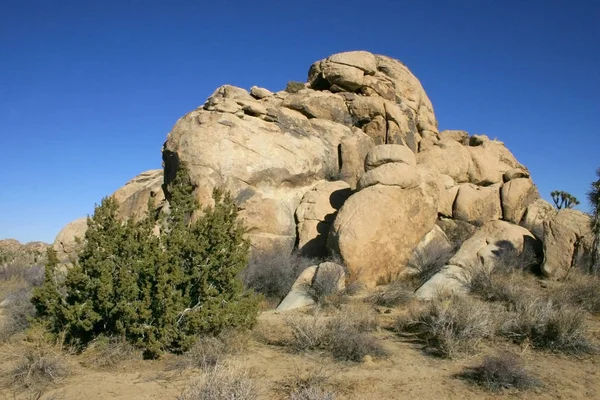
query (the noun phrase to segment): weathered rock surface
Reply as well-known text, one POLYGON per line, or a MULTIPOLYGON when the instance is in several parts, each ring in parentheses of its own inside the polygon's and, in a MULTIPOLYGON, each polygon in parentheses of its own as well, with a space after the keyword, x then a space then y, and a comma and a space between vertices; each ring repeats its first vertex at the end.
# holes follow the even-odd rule
POLYGON ((368 171, 388 163, 402 163, 413 166, 416 166, 416 159, 414 153, 407 147, 403 145, 380 145, 375 147, 367 154, 365 162, 365 170, 368 171))
POLYGON ((53 247, 57 254, 58 258, 62 261, 69 261, 69 257, 74 257, 81 248, 82 244, 81 241, 84 237, 87 230, 87 216, 73 221, 66 225, 57 235, 54 242, 53 247))
POLYGON ((592 236, 590 228, 590 221, 589 216, 577 210, 565 209, 559 211, 544 222, 544 262, 542 266, 542 273, 549 277, 556 279, 563 279, 574 269, 580 269, 585 270, 589 268, 590 264, 590 257, 592 245, 592 236))
POLYGON ((275 311, 287 311, 299 308, 310 306, 315 304, 315 302, 309 295, 306 288, 311 285, 316 273, 318 266, 314 265, 307 268, 300 274, 294 283, 290 291, 277 307, 275 311))
POLYGON ((348 184, 342 181, 324 182, 319 184, 305 194, 302 199, 295 213, 297 222, 298 236, 298 249, 302 254, 313 257, 321 256, 325 256, 327 252, 326 244, 330 228, 339 210, 350 195, 351 190, 348 184))
POLYGON ((436 220, 437 200, 420 187, 405 189, 393 186, 375 185, 362 190, 351 196, 341 208, 331 230, 328 245, 335 253, 339 255, 351 274, 356 276, 367 285, 373 286, 380 282, 394 278, 402 273, 415 248, 426 234, 433 228, 436 220))
POLYGON ((501 187, 501 199, 503 218, 505 220, 515 224, 519 224, 523 217, 528 206, 539 199, 539 192, 531 180, 527 178, 515 178, 510 180, 501 187))
POLYGON ((536 237, 542 240, 544 239, 544 222, 556 214, 557 210, 548 202, 542 199, 538 199, 528 206, 520 223, 520 225, 532 232, 536 237))
POLYGON ((136 221, 146 215, 149 198, 152 198, 156 207, 159 207, 165 198, 162 188, 163 180, 164 182, 162 169, 157 169, 144 172, 132 179, 112 195, 119 204, 119 214, 120 218, 124 219, 132 218, 136 221))
POLYGON ((499 186, 496 185, 484 187, 471 184, 464 184, 459 187, 453 208, 453 217, 456 219, 480 225, 490 221, 497 220, 502 218, 502 210, 500 202, 500 197, 499 186))

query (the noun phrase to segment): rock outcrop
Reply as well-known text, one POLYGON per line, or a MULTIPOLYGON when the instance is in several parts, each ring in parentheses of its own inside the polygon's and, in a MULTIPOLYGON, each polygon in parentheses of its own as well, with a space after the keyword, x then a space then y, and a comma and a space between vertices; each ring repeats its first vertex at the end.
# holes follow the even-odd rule
MULTIPOLYGON (((221 86, 199 107, 180 118, 169 133, 162 150, 164 169, 142 173, 116 192, 121 218, 141 218, 151 197, 160 208, 169 196, 162 191, 172 179, 179 165, 185 164, 196 187, 196 197, 201 205, 211 204, 213 188, 220 187, 232 193, 253 248, 260 251, 297 249, 307 255, 318 256, 333 253, 343 261, 349 273, 368 285, 385 282, 405 273, 415 254, 429 248, 460 246, 460 250, 442 272, 420 290, 419 297, 427 297, 440 282, 449 282, 469 269, 471 264, 492 268, 503 242, 522 252, 524 240, 544 240, 547 254, 563 253, 551 262, 549 254, 542 270, 549 275, 563 275, 573 263, 568 258, 582 259, 577 246, 589 233, 584 230, 584 218, 577 217, 577 227, 565 220, 565 214, 557 214, 541 199, 527 169, 519 163, 502 142, 456 130, 439 131, 432 105, 420 82, 404 64, 391 58, 362 51, 334 54, 309 66, 307 84, 295 83, 279 93, 257 87, 247 90, 228 85, 221 86)), ((85 231, 85 220, 67 226, 57 237, 55 247, 65 255, 75 252, 73 237, 85 231)))

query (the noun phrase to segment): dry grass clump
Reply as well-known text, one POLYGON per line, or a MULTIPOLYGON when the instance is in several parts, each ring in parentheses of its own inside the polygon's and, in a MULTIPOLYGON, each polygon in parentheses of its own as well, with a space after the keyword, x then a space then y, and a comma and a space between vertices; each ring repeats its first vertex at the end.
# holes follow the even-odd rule
POLYGON ((288 344, 297 351, 314 350, 324 350, 328 352, 338 361, 348 361, 361 362, 366 355, 378 357, 385 357, 388 353, 370 333, 377 328, 377 321, 371 312, 359 312, 355 309, 347 308, 328 318, 318 313, 310 317, 293 316, 286 319, 286 323, 291 330, 293 339, 288 344))
POLYGON ((540 382, 527 371, 522 362, 518 356, 510 353, 504 353, 497 356, 489 356, 484 358, 483 362, 479 365, 474 367, 468 368, 457 376, 473 384, 480 386, 489 391, 496 392, 506 389, 521 390, 526 390, 540 385, 540 382))
POLYGON ((485 301, 496 302, 515 303, 518 299, 525 288, 525 278, 522 272, 518 271, 510 272, 502 272, 504 271, 492 272, 482 269, 474 273, 470 280, 469 287, 470 292, 485 301))
POLYGON ((200 337, 194 346, 187 352, 183 356, 182 360, 178 363, 177 367, 184 368, 190 367, 195 368, 199 368, 203 370, 208 370, 223 362, 229 355, 235 354, 241 352, 243 348, 247 345, 248 338, 241 333, 233 332, 224 332, 217 336, 204 336, 200 337))
POLYGON ((190 384, 182 393, 177 400, 255 400, 260 398, 261 389, 257 382, 251 377, 248 370, 231 365, 220 364, 206 373, 199 379, 190 384))
POLYGON ((444 247, 439 243, 436 242, 424 250, 416 250, 413 254, 407 265, 407 269, 411 272, 410 279, 414 287, 417 288, 421 286, 441 270, 448 262, 456 252, 459 246, 453 247, 444 247))
POLYGON ((569 353, 586 353, 593 352, 594 348, 587 335, 585 320, 586 315, 584 310, 557 303, 553 299, 528 296, 524 293, 514 305, 514 311, 509 313, 500 330, 502 335, 519 343, 527 342, 537 349, 544 349, 569 353))
POLYGON ((35 309, 30 300, 31 298, 31 287, 22 287, 10 294, 5 300, 5 305, 3 309, 4 318, 0 324, 0 342, 6 342, 15 334, 23 331, 29 327, 30 323, 30 318, 35 314, 35 309))
POLYGON ((413 335, 424 343, 427 351, 444 358, 457 358, 461 356, 476 353, 482 340, 493 336, 497 325, 497 318, 494 314, 502 311, 498 310, 493 310, 487 304, 472 298, 454 295, 446 298, 440 297, 434 299, 420 308, 412 308, 407 316, 400 317, 397 321, 395 328, 398 333, 406 335, 413 335))
POLYGON ((303 288, 307 295, 313 299, 316 304, 325 306, 329 305, 338 306, 344 302, 344 294, 339 290, 338 285, 339 282, 343 277, 339 270, 326 268, 325 270, 320 268, 315 278, 312 283, 304 285, 303 288))
POLYGON ((129 360, 137 360, 142 359, 142 352, 121 338, 113 337, 100 336, 92 343, 87 347, 84 354, 86 355, 85 364, 94 368, 110 368, 129 360))
POLYGON ((8 384, 16 389, 25 390, 33 394, 36 399, 51 385, 56 383, 69 376, 70 372, 65 358, 60 351, 60 350, 54 347, 40 344, 32 348, 27 348, 15 364, 13 369, 9 373, 8 380, 8 384))
POLYGON ((556 302, 561 303, 569 304, 575 307, 583 309, 591 313, 600 314, 600 277, 593 275, 586 275, 577 273, 572 275, 565 281, 561 285, 552 295, 556 302))
POLYGON ((318 260, 301 256, 298 252, 290 254, 287 249, 281 248, 276 248, 270 251, 257 251, 252 255, 247 268, 242 274, 242 279, 246 287, 264 295, 271 303, 277 303, 287 295, 296 279, 303 270, 312 265, 318 264, 318 260))
POLYGON ((411 302, 413 297, 414 291, 413 289, 408 287, 404 282, 394 282, 380 289, 375 293, 367 298, 366 301, 379 306, 393 308, 401 305, 405 305, 411 302))
POLYGON ((336 396, 328 382, 329 376, 321 368, 303 373, 299 371, 281 383, 281 387, 276 390, 284 396, 293 400, 334 400, 336 396))

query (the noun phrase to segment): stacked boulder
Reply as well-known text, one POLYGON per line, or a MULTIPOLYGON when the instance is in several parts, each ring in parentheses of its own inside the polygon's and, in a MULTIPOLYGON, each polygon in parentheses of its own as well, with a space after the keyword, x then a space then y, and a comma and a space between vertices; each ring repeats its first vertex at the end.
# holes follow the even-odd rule
MULTIPOLYGON (((291 85, 284 91, 274 92, 253 86, 250 91, 228 85, 218 88, 203 105, 179 119, 169 134, 162 150, 164 170, 150 171, 139 176, 115 193, 123 219, 145 215, 148 198, 156 196, 158 206, 166 204, 163 188, 172 180, 180 162, 185 164, 196 187, 196 197, 201 205, 210 205, 213 188, 220 187, 232 192, 253 247, 262 251, 272 249, 296 250, 311 256, 336 255, 343 261, 349 273, 370 287, 407 273, 416 249, 425 252, 431 243, 448 242, 457 226, 465 227, 460 249, 441 272, 416 293, 424 299, 439 286, 456 286, 457 278, 476 267, 492 268, 507 243, 518 253, 534 241, 540 247, 543 239, 546 258, 541 270, 547 275, 560 277, 585 258, 589 235, 585 228, 585 215, 574 211, 556 213, 540 196, 526 168, 520 164, 502 142, 456 130, 439 131, 432 105, 418 79, 400 61, 362 51, 336 54, 316 62, 309 69, 307 83, 291 85)), ((85 222, 79 222, 59 234, 55 246, 67 253, 75 230, 79 237, 85 230, 85 222)))

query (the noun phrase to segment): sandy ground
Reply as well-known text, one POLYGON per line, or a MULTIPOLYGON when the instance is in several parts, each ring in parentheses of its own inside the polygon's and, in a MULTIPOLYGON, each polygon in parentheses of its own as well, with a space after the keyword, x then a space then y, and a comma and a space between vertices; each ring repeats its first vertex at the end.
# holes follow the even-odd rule
MULTIPOLYGON (((529 348, 521 348, 502 341, 488 344, 484 352, 477 356, 456 361, 439 359, 423 353, 421 345, 399 337, 385 328, 375 334, 390 353, 388 359, 368 360, 362 363, 336 363, 329 355, 314 353, 294 353, 276 344, 269 344, 287 335, 283 315, 267 312, 260 316, 258 325, 243 352, 229 358, 228 362, 248 368, 262 388, 262 399, 287 399, 282 389, 288 377, 309 374, 316 371, 329 377, 329 384, 337 393, 336 399, 590 399, 600 399, 599 355, 575 357, 535 351, 529 348), (544 385, 526 392, 506 392, 490 394, 455 377, 463 368, 477 364, 485 354, 493 354, 504 349, 522 354, 527 367, 544 385)), ((201 370, 174 368, 179 357, 170 355, 156 361, 130 360, 110 369, 96 369, 86 366, 84 356, 68 356, 71 373, 69 377, 48 388, 40 399, 83 399, 87 400, 114 399, 176 399, 189 382, 202 374, 201 370)), ((1 347, 0 374, 6 377, 23 351, 25 344, 15 340, 1 347)), ((38 397, 28 391, 5 387, 0 392, 0 399, 30 399, 38 397)), ((594 339, 600 343, 600 322, 596 319, 590 319, 594 339)), ((383 327, 394 314, 382 316, 383 327)))

